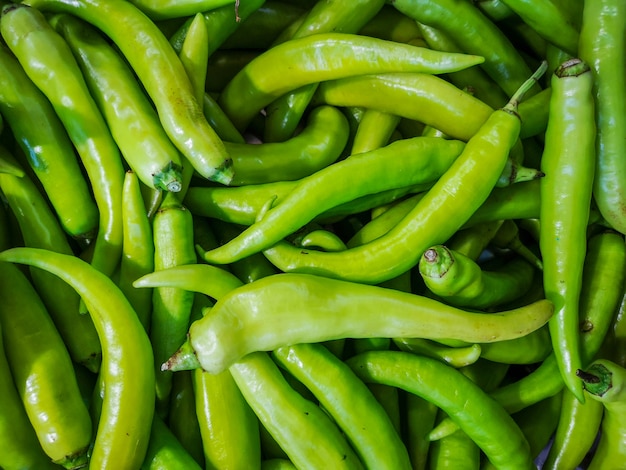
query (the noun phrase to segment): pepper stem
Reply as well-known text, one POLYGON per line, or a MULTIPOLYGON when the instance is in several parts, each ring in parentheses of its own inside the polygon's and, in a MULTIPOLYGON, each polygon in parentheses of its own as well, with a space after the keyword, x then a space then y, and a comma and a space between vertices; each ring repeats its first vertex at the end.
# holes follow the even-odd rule
POLYGON ((543 60, 537 69, 517 90, 510 99, 508 103, 504 106, 503 110, 509 112, 516 114, 518 105, 521 101, 526 93, 534 86, 547 70, 548 65, 547 61, 543 60))
POLYGON ((162 364, 161 369, 163 371, 171 371, 173 372, 185 370, 191 370, 201 368, 201 365, 193 348, 188 338, 181 346, 166 362, 162 364))
POLYGON ((455 262, 454 256, 453 255, 448 248, 443 245, 435 245, 426 250, 423 254, 418 267, 421 275, 430 278, 442 278, 450 269, 455 262))
POLYGON ((609 390, 612 388, 612 374, 608 368, 601 364, 593 364, 586 370, 577 369, 576 374, 583 382, 583 386, 586 391, 593 395, 601 397, 609 390))
POLYGON ((572 58, 562 63, 554 72, 556 76, 560 78, 571 77, 576 77, 582 74, 590 71, 590 66, 579 58, 572 58))

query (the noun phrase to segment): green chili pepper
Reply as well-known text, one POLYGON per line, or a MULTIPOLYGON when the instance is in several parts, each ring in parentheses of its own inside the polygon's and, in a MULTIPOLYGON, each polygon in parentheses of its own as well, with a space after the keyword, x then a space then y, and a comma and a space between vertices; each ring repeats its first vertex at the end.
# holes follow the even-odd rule
POLYGON ((155 387, 152 349, 147 335, 131 306, 112 280, 79 258, 36 248, 13 248, 0 253, 0 260, 31 265, 53 273, 68 283, 85 299, 103 346, 103 362, 100 375, 104 392, 101 412, 89 465, 99 469, 118 469, 121 461, 130 468, 138 468, 143 460, 146 452, 154 410, 155 387))
POLYGON ((460 230, 456 233, 446 242, 446 246, 452 250, 461 253, 465 256, 473 260, 478 260, 504 222, 500 219, 495 221, 482 223, 466 229, 460 230))
MULTIPOLYGON (((225 142, 238 143, 244 143, 245 139, 239 131, 237 130, 232 122, 217 103, 216 99, 211 96, 208 92, 205 92, 202 100, 203 106, 203 111, 208 122, 213 127, 220 138, 225 142)), ((211 68, 210 67, 207 59, 207 69, 211 68)))
POLYGON ((575 371, 581 367, 578 327, 580 293, 584 260, 587 242, 587 226, 589 217, 595 160, 595 126, 592 89, 593 77, 587 64, 578 59, 573 59, 562 64, 554 73, 551 80, 552 93, 550 104, 550 112, 544 150, 541 161, 542 169, 546 176, 541 180, 541 214, 540 250, 543 262, 543 277, 546 298, 555 303, 555 314, 549 324, 552 341, 561 374, 566 385, 579 400, 584 401, 581 382, 575 377, 575 371))
POLYGON ((221 268, 205 264, 187 264, 164 269, 147 274, 137 279, 133 284, 136 288, 159 287, 174 287, 185 290, 195 292, 202 293, 213 299, 218 299, 240 286, 242 281, 229 272, 221 268), (211 282, 207 282, 209 278, 211 282))
POLYGON ((39 468, 46 469, 58 468, 43 451, 15 386, 14 380, 6 357, 4 343, 0 333, 0 399, 3 405, 0 409, 0 466, 7 470, 15 470, 25 468, 39 468))
POLYGON ((481 352, 481 357, 495 362, 510 364, 536 364, 546 359, 552 352, 552 346, 547 325, 523 337, 511 340, 485 344, 480 344, 481 352))
POLYGON ((3 147, 0 156, 0 173, 6 174, 14 177, 21 178, 25 176, 24 170, 14 160, 10 155, 7 159, 8 152, 3 147))
POLYGON ((64 230, 71 236, 90 239, 96 232, 98 221, 98 210, 89 190, 85 177, 81 172, 73 147, 62 124, 48 100, 29 78, 20 64, 6 46, 2 45, 0 49, 0 109, 7 124, 28 160, 30 166, 43 186, 64 230))
MULTIPOLYGON (((243 226, 248 226, 253 224, 269 200, 273 200, 276 205, 300 183, 296 181, 281 181, 236 187, 214 187, 192 186, 185 196, 184 203, 193 214, 243 226)), ((319 215, 316 220, 331 220, 337 217, 342 218, 346 215, 362 212, 396 200, 410 193, 423 191, 432 185, 418 185, 408 187, 396 188, 361 197, 349 202, 334 207, 319 215)))
MULTIPOLYGON (((552 436, 561 410, 560 401, 560 393, 553 396, 546 398, 539 402, 518 413, 511 415, 514 420, 520 428, 528 441, 531 449, 531 454, 537 463, 537 458, 550 442, 552 436)), ((491 470, 497 468, 489 462, 480 467, 483 470, 491 470)))
POLYGON ((298 238, 297 244, 303 247, 314 247, 328 251, 341 251, 347 248, 346 245, 341 238, 334 233, 326 230, 314 230, 298 238))
POLYGON ((144 184, 152 188, 176 192, 182 189, 182 161, 179 153, 163 130, 156 112, 138 83, 132 71, 124 60, 99 31, 86 22, 68 14, 58 14, 51 17, 49 21, 56 31, 63 36, 73 52, 85 78, 90 91, 103 115, 112 134, 125 160, 144 184))
POLYGON ((347 120, 341 111, 331 106, 321 106, 312 109, 308 117, 308 124, 299 134, 285 142, 253 144, 249 143, 233 143, 225 142, 226 148, 233 159, 233 163, 236 173, 231 184, 235 186, 301 179, 335 162, 340 156, 347 143, 349 130, 347 120))
POLYGON ((397 115, 379 111, 374 109, 368 109, 363 114, 357 128, 353 138, 350 153, 352 155, 369 151, 382 147, 390 143, 390 140, 401 118, 397 115))
POLYGON ((265 352, 258 352, 248 355, 232 365, 230 370, 242 393, 263 424, 284 450, 297 468, 310 469, 322 468, 329 465, 333 468, 357 469, 364 468, 362 464, 339 429, 319 406, 306 399, 289 385, 280 370, 265 352))
POLYGON ((202 13, 195 13, 190 23, 186 33, 185 39, 178 54, 181 61, 191 82, 192 89, 195 93, 195 97, 198 103, 202 103, 205 95, 204 88, 206 81, 207 69, 207 65, 209 54, 209 36, 207 23, 202 13))
MULTIPOLYGON (((465 146, 462 153, 424 196, 392 230, 372 242, 337 253, 324 253, 311 250, 300 250, 290 253, 287 242, 278 242, 272 247, 264 250, 264 254, 282 271, 316 273, 347 280, 369 283, 376 283, 392 278, 416 265, 421 255, 428 247, 445 241, 453 235, 487 199, 504 167, 510 149, 519 137, 520 122, 514 111, 523 93, 545 70, 544 63, 503 109, 494 112, 465 146)), ((266 216, 261 222, 272 219, 266 216)))
POLYGON ((463 227, 468 228, 480 223, 497 220, 518 219, 522 219, 538 217, 540 210, 540 179, 530 181, 516 184, 503 188, 495 188, 490 194, 485 201, 474 213, 463 227))
MULTIPOLYGON (((480 449, 465 432, 460 430, 452 434, 436 441, 433 441, 430 445, 428 454, 429 470, 438 470, 452 468, 468 470, 477 470, 481 468, 481 453, 480 449)), ((448 416, 440 410, 438 414, 438 418, 448 416)))
MULTIPOLYGON (((288 37, 291 40, 328 32, 349 33, 356 34, 366 23, 374 17, 384 4, 385 0, 354 0, 350 2, 346 2, 339 0, 330 0, 323 2, 317 2, 313 7, 309 9, 296 30, 288 37)), ((312 83, 285 94, 277 99, 266 107, 266 116, 263 140, 267 142, 281 142, 292 136, 301 120, 317 87, 318 83, 312 83)))
MULTIPOLYGON (((460 71, 449 74, 445 77, 452 83, 459 88, 471 87, 473 95, 493 108, 496 109, 506 104, 507 97, 500 87, 480 68, 473 67, 460 71)), ((445 33, 438 29, 421 23, 417 23, 419 30, 430 48, 448 52, 463 52, 461 48, 445 33)))
POLYGON ((28 4, 43 11, 63 12, 75 15, 98 28, 112 40, 127 60, 155 105, 164 130, 179 150, 202 177, 227 185, 233 177, 232 163, 228 157, 222 143, 204 117, 201 104, 196 101, 193 89, 180 60, 166 39, 156 25, 130 2, 119 0, 81 0, 80 2, 64 0, 31 0, 28 4), (132 30, 136 34, 128 34, 132 30))
POLYGON ((86 169, 100 214, 98 232, 92 259, 92 263, 96 268, 109 275, 114 271, 119 261, 122 240, 121 199, 124 172, 121 155, 99 110, 88 89, 81 71, 67 43, 48 23, 41 11, 23 4, 11 4, 3 7, 0 25, 3 38, 35 85, 47 96, 69 135, 86 169))
POLYGON ((274 458, 268 459, 263 461, 261 467, 262 470, 296 470, 296 468, 292 462, 286 459, 274 458))
MULTIPOLYGON (((594 344, 592 354, 583 348, 581 352, 584 365, 589 363, 600 346, 604 343, 619 303, 616 295, 613 291, 624 279, 625 273, 624 266, 626 250, 622 236, 612 230, 593 235, 589 240, 588 254, 585 261, 586 272, 604 272, 602 276, 590 277, 588 282, 584 282, 582 287, 580 329, 583 335, 590 331, 594 332, 594 344), (586 312, 605 312, 600 322, 592 316, 587 316, 586 312), (598 298, 597 305, 586 299, 598 298), (611 283, 603 282, 608 278, 612 278, 611 283)), ((602 404, 594 400, 587 400, 582 405, 569 391, 563 391, 562 410, 556 434, 545 464, 546 468, 564 468, 578 466, 594 443, 600 425, 602 414, 602 404)))
POLYGON ((288 371, 309 388, 346 434, 366 468, 389 468, 393 469, 410 468, 410 461, 406 450, 388 415, 372 393, 354 374, 344 363, 323 346, 319 344, 301 344, 279 348, 273 351, 273 356, 280 366, 288 371))
POLYGON ((491 342, 523 336, 542 326, 551 314, 551 304, 544 300, 497 316, 466 312, 417 295, 389 289, 303 274, 277 274, 238 288, 226 296, 213 307, 212 314, 191 324, 188 339, 183 346, 162 368, 172 370, 183 370, 191 365, 198 367, 200 363, 205 370, 219 372, 247 353, 256 350, 272 350, 279 346, 301 342, 317 342, 341 338, 398 337, 448 338, 472 342, 491 342), (386 309, 386 305, 397 305, 400 301, 405 307, 389 310, 394 313, 382 318, 376 313, 386 309), (232 324, 231 315, 237 315, 237 328, 232 324), (245 302, 254 302, 255 308, 249 308, 245 302))
POLYGON ((530 288, 534 273, 534 268, 524 259, 518 256, 506 261, 503 266, 493 269, 483 267, 475 261, 442 245, 437 245, 425 250, 418 264, 419 271, 428 289, 443 301, 455 306, 476 308, 481 309, 492 308, 521 297, 530 288))
POLYGON ((0 263, 0 295, 3 299, 0 311, 5 349, 15 383, 24 407, 42 448, 52 461, 69 469, 82 468, 87 462, 87 451, 92 437, 92 423, 80 393, 70 357, 65 346, 37 292, 28 279, 17 267, 9 263, 0 263))
POLYGON ((200 466, 190 455, 176 438, 176 437, 163 421, 162 419, 155 415, 153 419, 149 443, 146 453, 145 459, 141 465, 141 470, 160 470, 164 469, 173 470, 201 470, 200 466))
POLYGON ((552 2, 547 0, 534 1, 532 2, 524 0, 501 0, 525 22, 542 37, 551 43, 571 54, 576 54, 578 50, 579 38, 579 34, 574 25, 569 22, 567 16, 561 11, 559 7, 552 2))
POLYGON ((549 87, 530 97, 519 105, 519 113, 523 123, 520 133, 520 138, 524 139, 541 134, 546 130, 549 112, 549 105, 552 89, 549 87))
POLYGON ((238 2, 234 0, 168 0, 164 1, 146 0, 131 0, 130 2, 154 21, 173 18, 192 16, 198 12, 210 10, 227 5, 236 10, 238 2))
POLYGON ((553 441, 542 468, 548 469, 573 468, 579 466, 596 441, 601 425, 604 408, 601 402, 594 400, 586 400, 582 404, 570 391, 566 389, 561 392, 561 409, 555 432, 553 441))
POLYGON ((356 75, 322 82, 312 103, 317 104, 323 103, 341 107, 358 106, 393 114, 434 127, 454 139, 467 140, 473 136, 493 111, 491 107, 469 94, 464 92, 439 76, 421 73, 383 73, 374 70, 371 74, 356 75))
POLYGON ((200 466, 204 468, 205 462, 202 439, 195 402, 195 395, 193 387, 192 377, 193 371, 181 371, 175 375, 174 373, 170 406, 167 423, 168 427, 181 444, 200 466))
POLYGON ((431 441, 426 438, 427 434, 434 426, 439 408, 433 403, 417 395, 410 393, 405 393, 405 444, 408 450, 411 460, 412 465, 415 470, 422 470, 427 468, 427 459, 431 441))
POLYGON ((582 27, 580 35, 579 50, 580 57, 592 68, 593 82, 593 93, 595 101, 595 121, 597 126, 596 149, 597 155, 594 182, 594 198, 602 215, 611 226, 622 233, 626 233, 626 218, 624 212, 626 197, 626 187, 623 182, 626 168, 621 157, 626 150, 623 136, 626 131, 626 84, 623 79, 623 71, 626 66, 624 51, 626 40, 624 34, 626 26, 626 5, 620 0, 599 0, 594 2, 584 1, 584 6, 582 27))
MULTIPOLYGON (((470 469, 481 468, 481 456, 479 448, 464 431, 460 430, 441 439, 432 442, 429 453, 430 468, 466 468, 470 469)), ((486 392, 490 391, 500 383, 508 369, 508 364, 498 364, 483 360, 480 360, 458 370, 486 392)), ((449 419, 444 411, 439 410, 439 419, 449 419)), ((487 461, 483 465, 491 463, 487 461)))
POLYGON ((200 426, 205 458, 208 468, 259 468, 261 461, 261 451, 257 417, 244 399, 230 371, 226 370, 218 374, 210 374, 200 369, 196 369, 193 373, 193 380, 196 399, 196 411, 200 426), (232 448, 235 442, 237 447, 232 448))
POLYGON ((433 182, 446 171, 461 152, 464 146, 463 142, 434 138, 418 137, 394 142, 385 147, 353 156, 322 169, 301 181, 280 203, 266 211, 259 221, 249 227, 239 236, 222 246, 203 253, 202 257, 207 261, 213 263, 228 263, 270 247, 279 240, 299 229, 324 211, 343 203, 349 202, 359 197, 380 192, 389 189, 433 182), (333 188, 355 175, 359 175, 359 184, 347 187, 338 194, 324 189, 333 188), (385 179, 379 176, 385 172, 385 179))
MULTIPOLYGON (((588 363, 598 352, 604 342, 623 297, 624 269, 626 250, 622 237, 614 232, 605 232, 590 238, 583 273, 583 287, 580 300, 579 326, 581 346, 581 355, 584 363, 588 363)), ((524 377, 495 391, 491 395, 511 413, 519 411, 528 406, 560 392, 565 385, 558 371, 557 361, 553 351, 535 370, 524 377)), ((445 432, 452 432, 452 428, 445 432)), ((484 350, 487 345, 482 345, 484 350)))
MULTIPOLYGON (((524 61, 522 57, 502 31, 484 16, 472 2, 457 2, 453 0, 446 0, 440 1, 435 4, 424 0, 417 1, 395 0, 391 4, 399 10, 419 22, 446 32, 465 52, 485 57, 485 61, 481 66, 502 89, 509 96, 513 95, 518 87, 531 75, 531 71, 524 61)), ((539 91, 537 86, 529 94, 539 91)))
MULTIPOLYGON (((184 339, 189 324, 194 297, 193 293, 185 290, 166 287, 158 287, 153 290, 150 335, 154 357, 154 366, 156 373, 156 387, 157 408, 161 416, 166 416, 171 388, 172 374, 161 370, 159 365, 172 355, 184 339)), ((191 213, 180 203, 173 193, 169 193, 164 199, 152 222, 152 229, 154 248, 154 270, 158 271, 180 265, 196 263, 196 257, 193 246, 193 221, 191 213)))
POLYGON ((436 360, 408 353, 393 351, 369 351, 350 358, 346 361, 363 381, 382 383, 403 389, 410 393, 416 394, 434 403, 452 417, 498 468, 527 469, 535 468, 530 455, 528 443, 518 427, 502 407, 491 400, 481 388, 459 371, 436 360), (463 389, 463 397, 459 398, 457 392, 463 389))
POLYGON ((247 64, 229 83, 221 93, 218 101, 238 129, 243 131, 257 112, 281 95, 305 85, 322 81, 363 74, 391 72, 413 72, 440 73, 462 69, 482 62, 482 57, 463 54, 444 53, 393 42, 346 33, 322 33, 291 40, 271 48, 247 64), (333 59, 339 60, 334 64, 333 59))
POLYGON ((487 16, 494 22, 498 22, 510 17, 514 15, 514 11, 509 8, 502 0, 474 0, 474 4, 487 16))
POLYGON ((122 257, 120 263, 120 269, 118 283, 119 287, 133 307, 146 331, 149 331, 152 308, 152 291, 148 289, 137 289, 132 286, 132 282, 143 275, 154 271, 155 257, 155 251, 152 224, 146 211, 138 177, 134 172, 128 171, 125 176, 122 199, 123 234, 122 257))
POLYGON ((602 420, 600 437, 588 469, 597 470, 604 468, 619 468, 626 459, 626 432, 624 418, 626 411, 626 369, 607 359, 597 359, 583 370, 578 370, 577 374, 590 398, 601 402, 604 406, 604 414, 602 420))
POLYGON ((390 5, 386 4, 378 11, 376 15, 361 28, 358 32, 360 35, 376 37, 402 43, 409 43, 414 40, 420 39, 422 35, 415 21, 397 10, 390 5))
POLYGON ((421 338, 394 338, 393 343, 401 350, 439 359, 455 368, 459 368, 476 362, 481 356, 481 347, 478 343, 467 346, 451 347, 437 343, 437 342, 421 338))
MULTIPOLYGON (((30 275, 33 283, 67 348, 73 360, 95 372, 99 370, 101 359, 101 347, 93 322, 89 316, 78 315, 79 297, 73 289, 55 276, 38 269, 30 269, 30 275)), ((20 178, 7 174, 0 174, 0 189, 19 226, 24 246, 47 249, 69 255, 73 254, 72 249, 63 230, 48 204, 45 195, 40 192, 33 180, 26 174, 20 178)), ((0 147, 0 153, 6 160, 16 162, 4 147, 0 147)))

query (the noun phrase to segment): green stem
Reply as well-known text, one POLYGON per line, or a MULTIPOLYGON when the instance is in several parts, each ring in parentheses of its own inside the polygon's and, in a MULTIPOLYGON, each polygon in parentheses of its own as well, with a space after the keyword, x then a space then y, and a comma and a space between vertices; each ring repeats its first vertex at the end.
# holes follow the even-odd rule
POLYGON ((503 110, 512 113, 517 114, 517 108, 524 96, 539 80, 543 75, 547 69, 547 61, 543 60, 537 69, 517 90, 510 99, 508 103, 504 106, 503 110))
POLYGON ((595 396, 602 396, 613 387, 612 378, 612 373, 608 368, 601 364, 593 364, 586 370, 582 370, 580 369, 576 371, 576 375, 583 381, 583 385, 586 391, 595 396))

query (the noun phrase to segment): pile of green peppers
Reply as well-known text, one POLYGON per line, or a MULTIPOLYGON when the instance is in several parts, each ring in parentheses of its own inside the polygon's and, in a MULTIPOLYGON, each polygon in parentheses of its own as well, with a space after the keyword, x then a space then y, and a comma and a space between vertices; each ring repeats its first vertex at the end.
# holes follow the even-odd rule
POLYGON ((27 0, 0 3, 0 469, 137 470, 419 469, 621 469, 626 459, 626 2, 618 0, 27 0))

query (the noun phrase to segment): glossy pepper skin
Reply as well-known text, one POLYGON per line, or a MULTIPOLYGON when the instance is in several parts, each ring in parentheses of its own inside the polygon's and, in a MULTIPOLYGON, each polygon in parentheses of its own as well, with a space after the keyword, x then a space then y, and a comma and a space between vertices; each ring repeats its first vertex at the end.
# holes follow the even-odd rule
POLYGON ((626 369, 612 361, 607 359, 597 359, 583 370, 578 370, 577 375, 583 384, 589 398, 601 402, 604 406, 604 414, 601 427, 602 431, 599 441, 591 462, 588 468, 594 470, 620 468, 626 460, 626 422, 624 418, 626 414, 626 369))
POLYGON ((435 339, 454 339, 469 342, 491 342, 523 336, 542 326, 552 314, 551 303, 542 300, 518 309, 493 315, 469 312, 447 306, 431 299, 392 289, 337 280, 315 275, 283 273, 267 277, 234 290, 221 299, 213 308, 213 314, 194 322, 190 328, 188 339, 183 346, 163 367, 175 370, 202 366, 205 370, 218 373, 249 352, 260 350, 272 350, 280 346, 302 342, 317 342, 340 338, 419 337, 435 339), (380 317, 379 312, 388 309, 392 313, 385 317, 380 317))
MULTIPOLYGON (((317 2, 302 19, 298 27, 291 33, 290 29, 285 30, 286 34, 281 34, 273 45, 286 40, 300 38, 326 32, 356 33, 373 18, 374 18, 384 5, 385 0, 354 0, 350 2, 346 2, 339 0, 331 0, 323 2, 317 2)), ((297 89, 280 97, 268 106, 263 139, 267 142, 278 142, 283 141, 292 136, 306 111, 319 83, 314 83, 297 89)))
POLYGON ((291 40, 273 47, 256 57, 239 71, 226 86, 220 95, 218 102, 240 131, 244 131, 258 112, 278 97, 303 86, 328 80, 372 73, 395 72, 417 72, 433 74, 463 69, 483 62, 483 57, 474 55, 446 53, 375 38, 368 38, 353 34, 328 32, 291 40))
POLYGON ((232 162, 229 158, 222 143, 203 115, 201 103, 197 101, 190 81, 178 57, 165 37, 155 24, 130 2, 118 0, 87 0, 79 2, 62 0, 35 0, 27 3, 33 7, 46 12, 67 13, 76 15, 99 29, 114 41, 140 80, 155 105, 164 129, 172 141, 193 167, 205 178, 227 185, 233 177, 232 162), (132 30, 136 34, 127 34, 132 30))
POLYGON ((505 166, 510 150, 518 139, 521 125, 516 113, 517 103, 525 93, 545 71, 545 63, 523 85, 504 108, 493 112, 480 128, 470 139, 459 156, 445 173, 394 228, 372 242, 335 253, 329 253, 312 250, 290 250, 288 242, 282 241, 265 250, 264 254, 282 271, 325 275, 340 279, 373 284, 393 278, 415 266, 424 251, 434 244, 442 243, 462 227, 487 198, 495 186, 505 166))
POLYGON ((486 392, 460 372, 437 360, 409 353, 394 351, 369 351, 354 356, 346 361, 359 377, 367 383, 382 383, 401 388, 435 403, 457 422, 460 426, 485 453, 487 457, 498 469, 535 469, 528 443, 519 428, 505 410, 489 398, 486 392), (456 391, 463 388, 465 397, 459 401, 456 391))
MULTIPOLYGON (((447 171, 464 149, 465 144, 457 140, 447 140, 429 137, 418 137, 394 142, 387 146, 353 156, 326 167, 301 180, 294 190, 275 207, 271 207, 238 237, 219 247, 204 252, 200 255, 207 262, 218 264, 230 263, 270 247, 290 234, 301 228, 319 214, 340 204, 390 189, 406 187, 421 184, 433 183, 447 171), (348 178, 354 178, 358 176, 359 183, 348 186, 340 194, 331 190, 343 183, 348 178), (381 178, 380 174, 386 174, 386 178, 381 178)), ((272 205, 271 199, 265 202, 272 205)))
POLYGON ((491 270, 482 267, 478 263, 462 254, 450 249, 443 245, 436 245, 425 251, 418 265, 420 273, 428 288, 445 302, 462 307, 485 309, 494 307, 519 298, 530 288, 534 273, 534 268, 527 261, 520 257, 509 260, 502 266, 491 270))
POLYGON ((405 447, 388 414, 372 393, 342 360, 333 354, 323 344, 299 344, 276 349, 272 352, 272 356, 279 365, 300 380, 320 401, 345 433, 361 460, 367 468, 411 469, 409 457, 405 447))
POLYGON ((0 110, 3 114, 7 128, 10 128, 37 177, 43 186, 64 230, 73 237, 82 238, 89 238, 94 235, 98 224, 98 209, 89 190, 86 178, 81 172, 78 160, 62 123, 48 100, 29 78, 18 61, 4 44, 0 48, 0 110))
POLYGON ((55 274, 72 286, 85 299, 89 299, 87 306, 95 324, 103 349, 103 359, 100 377, 101 387, 95 387, 103 393, 100 413, 90 463, 94 468, 118 470, 122 462, 130 468, 138 468, 145 458, 155 406, 155 385, 152 349, 147 335, 140 321, 127 300, 112 280, 79 258, 42 249, 30 248, 13 248, 0 253, 0 260, 35 266, 55 274))
POLYGON ((37 292, 24 273, 11 263, 0 262, 0 293, 3 299, 0 315, 7 357, 21 400, 42 448, 52 461, 68 469, 81 468, 88 460, 87 452, 92 436, 92 422, 81 396, 69 353, 37 292))
POLYGON ((584 6, 580 36, 579 55, 592 69, 595 106, 595 121, 597 125, 597 133, 596 146, 597 156, 593 192, 595 200, 602 215, 612 227, 622 233, 626 233, 626 214, 624 209, 626 201, 626 165, 623 158, 626 148, 623 136, 626 131, 626 83, 623 78, 626 61, 624 50, 626 42, 624 31, 626 30, 626 4, 619 0, 584 1, 584 6))
POLYGON ((144 184, 154 189, 176 192, 182 190, 182 159, 178 150, 169 139, 162 127, 157 114, 152 105, 138 83, 132 71, 119 53, 110 45, 102 34, 92 25, 69 14, 57 14, 48 19, 56 31, 63 36, 73 53, 82 71, 90 91, 103 115, 112 134, 125 160, 144 184))
POLYGON ((555 314, 549 324, 554 349, 561 374, 566 385, 580 401, 584 401, 581 382, 575 377, 575 371, 582 366, 580 355, 580 342, 578 330, 579 305, 583 268, 587 244, 587 227, 589 219, 596 156, 595 143, 596 131, 592 90, 593 76, 588 65, 579 59, 572 59, 561 64, 551 77, 552 94, 550 104, 550 112, 541 168, 545 175, 541 182, 541 219, 540 248, 543 261, 543 277, 546 298, 554 302, 555 314))
MULTIPOLYGON (((101 361, 101 347, 94 324, 89 316, 78 315, 79 297, 73 289, 57 277, 39 269, 30 269, 32 282, 62 338, 73 360, 94 372, 98 372, 101 361)), ((47 201, 45 196, 27 173, 20 177, 9 174, 0 174, 0 188, 17 223, 25 246, 47 249, 69 255, 73 254, 71 245, 47 201)), ((6 149, 0 145, 0 158, 17 163, 6 149)))
MULTIPOLYGON (((501 30, 485 16, 479 10, 472 2, 461 2, 453 0, 441 0, 437 2, 432 2, 425 0, 387 0, 393 6, 403 13, 421 23, 438 28, 449 34, 452 38, 465 52, 485 57, 485 61, 481 66, 487 73, 502 89, 506 95, 511 96, 520 85, 531 75, 531 71, 516 48, 501 30)), ((530 94, 534 94, 540 88, 536 85, 530 94)))
POLYGON ((99 223, 91 263, 99 270, 109 275, 116 269, 121 251, 122 233, 121 224, 121 198, 124 173, 121 154, 110 132, 102 115, 90 93, 81 71, 66 41, 54 30, 41 11, 24 4, 10 4, 3 7, 0 19, 0 30, 5 41, 35 85, 46 95, 60 119, 82 162, 90 181, 99 213, 99 223))
POLYGON ((58 468, 43 451, 15 386, 14 380, 6 356, 4 342, 0 333, 0 399, 3 405, 0 409, 0 466, 8 470, 26 468, 39 468, 46 469, 58 468))

